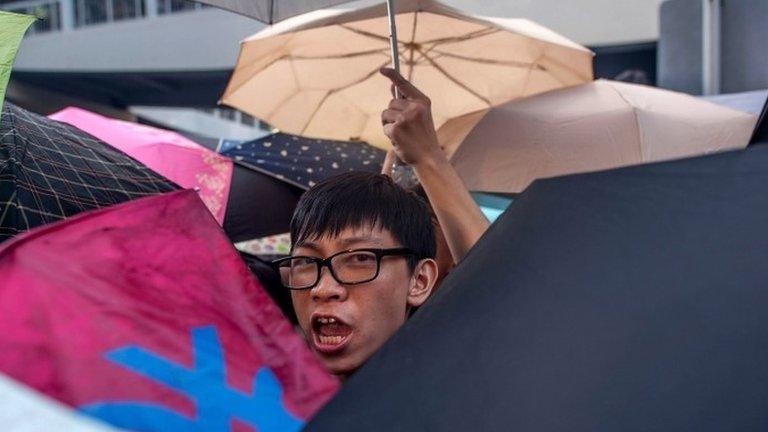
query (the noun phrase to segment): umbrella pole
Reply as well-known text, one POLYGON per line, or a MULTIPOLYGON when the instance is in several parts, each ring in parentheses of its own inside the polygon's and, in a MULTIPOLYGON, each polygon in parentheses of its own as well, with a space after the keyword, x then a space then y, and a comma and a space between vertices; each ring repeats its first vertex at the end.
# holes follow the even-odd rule
MULTIPOLYGON (((389 25, 390 35, 390 40, 391 56, 394 70, 400 73, 399 51, 398 46, 398 41, 396 24, 395 15, 394 0, 387 0, 387 5, 389 25)), ((399 98, 398 90, 396 87, 395 92, 395 97, 399 98)))
MULTIPOLYGON (((409 188, 418 184, 418 180, 412 168, 397 157, 395 157, 392 168, 392 177, 395 182, 402 187, 409 188)), ((400 73, 400 68, 398 42, 395 14, 394 0, 387 0, 388 19, 389 23, 391 56, 394 70, 400 73)), ((395 87, 395 98, 400 98, 401 96, 398 89, 395 87)))

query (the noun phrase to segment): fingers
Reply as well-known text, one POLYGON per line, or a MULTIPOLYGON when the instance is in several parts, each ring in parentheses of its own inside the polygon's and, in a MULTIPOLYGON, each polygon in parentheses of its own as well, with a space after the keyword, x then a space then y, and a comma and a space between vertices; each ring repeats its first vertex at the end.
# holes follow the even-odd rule
POLYGON ((391 177, 392 175, 392 167, 395 161, 396 155, 393 149, 390 149, 386 154, 384 162, 382 166, 382 172, 380 173, 387 175, 391 177))
POLYGON ((407 100, 401 99, 392 99, 388 107, 388 109, 394 110, 403 111, 407 110, 412 103, 407 100))
POLYGON ((383 126, 383 130, 385 135, 389 138, 393 145, 395 146, 398 144, 394 141, 396 141, 394 137, 395 125, 394 123, 388 123, 383 126))
POLYGON ((428 101, 430 99, 392 68, 381 68, 380 73, 389 79, 392 83, 400 92, 403 95, 407 98, 428 101))
POLYGON ((402 112, 398 110, 388 109, 383 111, 381 117, 382 125, 386 125, 395 123, 403 120, 402 112))

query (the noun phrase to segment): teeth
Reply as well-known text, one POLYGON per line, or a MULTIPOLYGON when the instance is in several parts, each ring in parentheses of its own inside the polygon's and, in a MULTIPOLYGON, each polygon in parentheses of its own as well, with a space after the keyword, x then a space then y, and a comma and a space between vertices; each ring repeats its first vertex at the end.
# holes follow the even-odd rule
POLYGON ((326 324, 335 323, 338 321, 334 318, 330 318, 320 317, 322 318, 318 318, 318 321, 322 324, 326 324))
POLYGON ((327 336, 319 335, 319 339, 322 344, 327 345, 335 345, 339 344, 345 339, 341 336, 327 336))

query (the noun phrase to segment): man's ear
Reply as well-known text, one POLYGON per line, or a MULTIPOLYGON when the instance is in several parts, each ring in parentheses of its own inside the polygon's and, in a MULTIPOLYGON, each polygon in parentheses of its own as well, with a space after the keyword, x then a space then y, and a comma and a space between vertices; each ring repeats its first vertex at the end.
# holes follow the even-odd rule
POLYGON ((428 299, 433 289, 438 276, 438 268, 436 262, 432 259, 424 259, 419 262, 414 270, 408 294, 407 301, 409 307, 419 307, 428 299))

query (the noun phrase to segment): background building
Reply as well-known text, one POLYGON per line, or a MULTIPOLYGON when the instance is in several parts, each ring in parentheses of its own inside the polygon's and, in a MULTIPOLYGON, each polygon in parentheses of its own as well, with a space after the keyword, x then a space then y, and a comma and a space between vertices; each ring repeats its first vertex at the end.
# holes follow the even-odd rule
MULTIPOLYGON (((69 105, 77 105, 113 116, 156 123, 205 135, 234 138, 251 138, 260 132, 260 123, 251 117, 216 105, 236 60, 240 40, 264 28, 262 24, 248 18, 185 0, 0 0, 0 8, 40 16, 25 39, 16 62, 8 98, 29 109, 46 114, 69 105)), ((596 51, 595 73, 597 77, 615 78, 656 85, 658 68, 662 84, 696 93, 697 87, 689 81, 701 80, 701 42, 702 2, 711 0, 668 0, 662 7, 662 0, 514 0, 446 0, 449 5, 479 14, 530 18, 596 51), (657 65, 657 45, 661 33, 669 33, 669 41, 663 43, 657 65)), ((733 9, 741 6, 763 21, 762 32, 767 32, 768 0, 729 0, 723 22, 728 24, 744 18, 733 9)), ((744 86, 732 85, 728 74, 724 72, 728 90, 741 91, 744 86)), ((766 81, 755 80, 751 87, 768 88, 766 81)))

